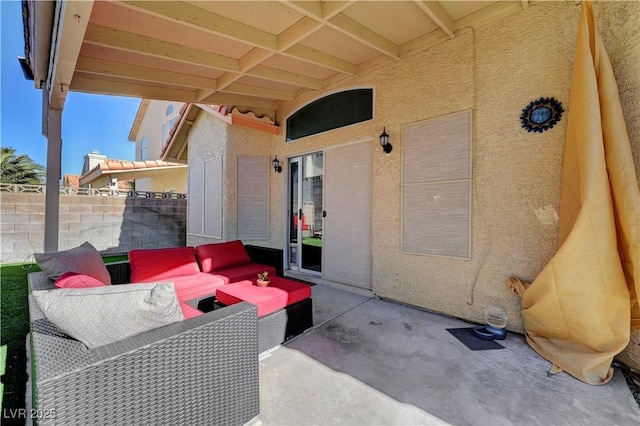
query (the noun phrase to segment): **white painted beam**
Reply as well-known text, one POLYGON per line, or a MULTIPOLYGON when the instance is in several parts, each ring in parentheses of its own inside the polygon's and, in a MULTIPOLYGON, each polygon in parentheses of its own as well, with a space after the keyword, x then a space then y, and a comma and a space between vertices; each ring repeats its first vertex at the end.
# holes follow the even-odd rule
POLYGON ((322 3, 322 15, 324 19, 328 20, 340 13, 341 13, 349 7, 358 2, 354 0, 348 1, 330 1, 322 3))
POLYGON ((253 27, 200 8, 182 2, 156 1, 123 1, 121 4, 145 11, 156 16, 163 17, 168 19, 193 28, 207 31, 213 34, 221 35, 230 39, 251 44, 252 45, 262 47, 269 50, 277 50, 277 41, 274 35, 253 27))
POLYGON ((301 44, 296 44, 283 53, 295 58, 331 69, 349 75, 355 75, 357 71, 356 65, 352 63, 301 44))
POLYGON ((88 26, 85 39, 86 43, 109 47, 148 55, 161 58, 170 59, 186 63, 208 66, 216 69, 235 72, 239 72, 239 65, 236 59, 176 44, 158 40, 147 37, 92 24, 88 26))
POLYGON ((250 71, 245 74, 265 79, 307 88, 315 90, 321 89, 323 85, 322 81, 318 79, 300 74, 298 74, 285 70, 267 67, 262 65, 258 65, 250 71))
POLYGON ((331 27, 357 41, 374 49, 383 54, 392 58, 399 58, 399 47, 379 34, 371 30, 363 25, 343 14, 338 14, 328 21, 331 27))
MULTIPOLYGON (((292 26, 290 31, 283 31, 281 40, 277 36, 247 25, 182 2, 123 1, 121 4, 150 13, 154 15, 175 21, 186 26, 221 36, 275 53, 282 53, 301 60, 342 72, 346 68, 355 70, 355 65, 347 63, 340 59, 327 54, 312 54, 301 45, 292 45, 294 39, 300 40, 305 37, 304 30, 308 31, 307 35, 319 29, 307 21, 292 26), (346 63, 347 64, 336 69, 336 64, 346 63)), ((302 5, 301 7, 308 6, 322 14, 322 4, 311 2, 311 5, 302 5)), ((122 43, 118 43, 119 47, 124 49, 131 45, 132 40, 122 43)), ((233 69, 224 67, 225 71, 238 72, 238 66, 233 69)), ((150 40, 146 40, 145 45, 150 44, 150 40)), ((172 54, 167 57, 175 57, 173 52, 172 54)), ((156 54, 163 53, 159 50, 156 54)), ((187 49, 183 45, 181 49, 187 49)), ((376 40, 376 45, 380 43, 376 40)))
POLYGON ((78 72, 74 78, 71 88, 74 91, 99 94, 126 96, 153 99, 161 99, 173 101, 192 102, 196 102, 196 90, 190 90, 147 84, 142 84, 139 82, 133 82, 117 81, 113 79, 102 79, 90 74, 78 72))
MULTIPOLYGON (((59 189, 61 174, 61 153, 62 149, 61 124, 62 110, 57 109, 47 108, 47 156, 45 201, 44 248, 44 252, 58 252, 59 228, 59 189)), ((43 96, 49 98, 47 91, 43 89, 43 96)))
POLYGON ((176 72, 161 70, 111 61, 81 56, 77 61, 76 71, 103 76, 121 78, 146 82, 171 84, 171 85, 215 90, 217 85, 214 79, 176 72))
POLYGON ((455 34, 455 22, 443 8, 439 5, 437 1, 430 1, 416 0, 415 3, 451 38, 453 38, 455 34))
POLYGON ((296 22, 277 36, 278 49, 281 51, 285 50, 298 43, 311 34, 312 34, 322 27, 322 23, 309 17, 304 17, 296 22))
POLYGON ((245 96, 226 93, 221 93, 217 92, 204 98, 200 103, 208 105, 214 104, 217 105, 239 106, 251 108, 256 108, 275 111, 277 106, 273 100, 253 98, 245 96))
POLYGON ((269 99, 291 101, 294 99, 294 93, 273 89, 236 83, 228 85, 225 89, 225 93, 229 93, 269 99))
POLYGON ((93 6, 93 1, 61 1, 56 3, 56 9, 51 46, 50 61, 48 72, 47 83, 49 98, 49 107, 58 110, 62 110, 73 76, 76 64, 93 6))

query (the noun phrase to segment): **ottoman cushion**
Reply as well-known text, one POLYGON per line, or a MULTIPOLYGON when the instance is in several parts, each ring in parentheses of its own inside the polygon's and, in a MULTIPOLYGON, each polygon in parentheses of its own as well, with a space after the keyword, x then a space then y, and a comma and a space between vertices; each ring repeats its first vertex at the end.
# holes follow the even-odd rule
POLYGON ((258 316, 262 317, 305 299, 311 297, 311 288, 307 285, 283 278, 273 277, 268 287, 258 287, 253 282, 248 280, 226 285, 216 289, 216 297, 218 301, 226 305, 230 305, 244 301, 254 304, 258 307, 258 316))
POLYGON ((259 287, 253 284, 253 282, 247 280, 224 286, 216 289, 216 297, 218 301, 226 305, 232 305, 244 301, 254 304, 258 307, 258 316, 262 317, 285 307, 287 303, 287 291, 273 287, 259 287))
POLYGON ((306 299, 311 297, 312 293, 311 286, 294 281, 289 279, 277 277, 272 277, 270 287, 275 287, 287 291, 287 302, 286 306, 288 306, 306 299))

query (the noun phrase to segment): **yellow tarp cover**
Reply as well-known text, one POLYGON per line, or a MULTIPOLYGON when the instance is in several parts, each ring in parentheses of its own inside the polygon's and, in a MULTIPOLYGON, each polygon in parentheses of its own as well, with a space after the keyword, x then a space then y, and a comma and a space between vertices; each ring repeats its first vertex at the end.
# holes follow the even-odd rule
POLYGON ((636 296, 640 291, 640 195, 629 142, 612 67, 595 25, 591 3, 584 1, 582 7, 577 39, 564 154, 562 191, 559 219, 559 247, 557 252, 529 287, 513 278, 509 282, 523 298, 522 314, 528 343, 542 356, 564 371, 589 384, 603 384, 611 379, 613 372, 611 365, 614 357, 625 348, 629 341, 631 327, 640 327, 640 311, 636 296))

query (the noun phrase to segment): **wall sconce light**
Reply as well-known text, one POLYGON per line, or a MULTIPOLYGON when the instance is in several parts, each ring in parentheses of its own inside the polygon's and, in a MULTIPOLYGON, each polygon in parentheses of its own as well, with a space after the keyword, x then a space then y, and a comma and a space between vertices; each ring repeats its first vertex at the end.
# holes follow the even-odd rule
POLYGON ((389 142, 389 136, 386 132, 386 127, 383 128, 383 133, 379 136, 381 147, 382 145, 383 151, 387 154, 389 154, 392 150, 392 146, 389 142))
POLYGON ((272 161, 272 165, 276 173, 281 173, 282 169, 282 168, 280 165, 280 163, 276 156, 274 160, 272 161))

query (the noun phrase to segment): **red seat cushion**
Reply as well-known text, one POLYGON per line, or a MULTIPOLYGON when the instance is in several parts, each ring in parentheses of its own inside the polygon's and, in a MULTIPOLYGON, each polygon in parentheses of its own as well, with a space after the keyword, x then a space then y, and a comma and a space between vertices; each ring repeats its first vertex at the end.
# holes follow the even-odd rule
POLYGON ((226 285, 223 279, 210 274, 203 273, 199 273, 195 275, 168 277, 162 280, 164 282, 169 282, 173 283, 177 297, 179 301, 184 301, 200 297, 215 295, 216 288, 226 285))
POLYGON ((210 274, 222 278, 227 284, 245 280, 257 280, 257 274, 265 271, 269 272, 269 277, 275 277, 276 272, 274 267, 256 263, 250 263, 248 264, 231 267, 213 272, 210 274))
POLYGON ((191 306, 184 302, 180 302, 180 305, 184 319, 188 319, 193 318, 199 316, 203 314, 203 312, 191 306))
POLYGON ((238 239, 233 241, 201 245, 195 248, 196 255, 201 265, 202 272, 214 272, 223 269, 242 265, 250 263, 251 259, 246 251, 243 243, 238 239))
POLYGON ((262 317, 292 304, 311 297, 311 290, 310 286, 286 279, 277 277, 273 277, 268 287, 258 287, 253 282, 248 280, 226 285, 216 289, 216 297, 218 301, 226 305, 231 305, 244 301, 254 304, 258 307, 258 316, 262 317))
POLYGON ((178 247, 176 248, 150 249, 133 250, 129 252, 129 260, 131 268, 131 282, 139 282, 168 281, 173 277, 195 275, 200 273, 200 269, 195 254, 194 247, 178 247))
POLYGON ((88 275, 75 273, 76 272, 66 272, 54 281, 57 288, 87 288, 105 286, 110 285, 104 283, 96 278, 88 275))

